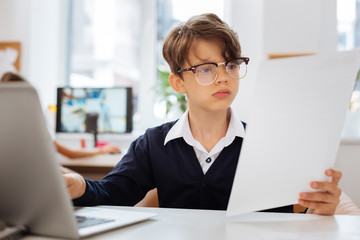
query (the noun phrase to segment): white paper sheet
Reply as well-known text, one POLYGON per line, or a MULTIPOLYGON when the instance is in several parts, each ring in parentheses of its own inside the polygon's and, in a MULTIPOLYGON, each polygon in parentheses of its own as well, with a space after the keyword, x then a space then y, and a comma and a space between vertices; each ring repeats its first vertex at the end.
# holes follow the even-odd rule
POLYGON ((261 65, 258 79, 256 84, 252 108, 246 131, 227 211, 228 216, 298 203, 299 192, 313 191, 310 187, 310 181, 323 181, 328 179, 324 173, 326 169, 333 166, 340 141, 341 133, 348 109, 357 71, 360 65, 360 49, 355 51, 266 61, 261 65))

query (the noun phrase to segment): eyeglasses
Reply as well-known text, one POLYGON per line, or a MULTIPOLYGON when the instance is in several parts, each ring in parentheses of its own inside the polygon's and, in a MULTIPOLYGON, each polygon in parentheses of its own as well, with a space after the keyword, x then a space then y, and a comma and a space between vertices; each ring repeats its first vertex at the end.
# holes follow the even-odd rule
POLYGON ((216 79, 218 75, 218 68, 220 65, 224 65, 228 76, 234 79, 240 79, 245 77, 247 73, 247 65, 250 59, 246 57, 240 57, 242 58, 237 58, 229 60, 225 62, 219 63, 205 63, 193 66, 189 68, 183 69, 178 70, 178 74, 179 73, 187 71, 192 71, 195 75, 196 79, 200 85, 209 85, 213 83, 216 79))

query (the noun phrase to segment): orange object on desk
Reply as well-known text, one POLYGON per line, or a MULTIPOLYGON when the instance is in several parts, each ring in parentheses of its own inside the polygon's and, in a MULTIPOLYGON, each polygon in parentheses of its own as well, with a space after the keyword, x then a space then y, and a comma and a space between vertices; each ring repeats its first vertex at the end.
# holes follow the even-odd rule
POLYGON ((86 139, 80 139, 81 148, 85 148, 86 147, 85 140, 86 139))

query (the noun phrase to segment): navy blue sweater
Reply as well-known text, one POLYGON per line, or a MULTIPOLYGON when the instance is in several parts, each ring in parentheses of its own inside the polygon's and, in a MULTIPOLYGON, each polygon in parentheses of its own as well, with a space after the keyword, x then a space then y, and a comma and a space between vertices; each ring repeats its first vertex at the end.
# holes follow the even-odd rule
MULTIPOLYGON (((141 136, 131 144, 128 152, 112 171, 99 182, 87 179, 86 180, 87 185, 85 194, 80 198, 74 200, 74 205, 110 205, 133 206, 143 198, 150 189, 158 188, 159 207, 199 209, 203 209, 226 210, 228 203, 242 143, 242 138, 236 137, 232 144, 224 148, 216 160, 204 175, 201 167, 192 146, 190 146, 181 138, 176 139, 169 141, 164 147, 164 139, 169 131, 175 123, 175 121, 147 130, 145 134, 141 136)), ((269 211, 288 212, 292 212, 292 206, 275 209, 269 211)))

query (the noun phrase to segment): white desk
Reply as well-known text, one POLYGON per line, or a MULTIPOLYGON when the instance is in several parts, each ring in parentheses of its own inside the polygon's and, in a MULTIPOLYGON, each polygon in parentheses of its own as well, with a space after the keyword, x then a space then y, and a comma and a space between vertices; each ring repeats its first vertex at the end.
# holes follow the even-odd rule
MULTIPOLYGON (((248 240, 253 239, 259 240, 264 239, 269 239, 273 240, 278 239, 304 240, 308 239, 317 240, 339 240, 351 240, 360 239, 360 216, 347 216, 343 215, 331 216, 323 216, 299 214, 257 213, 253 213, 232 218, 227 218, 224 211, 186 210, 179 209, 147 208, 118 207, 118 208, 134 211, 145 211, 158 213, 158 215, 150 220, 91 237, 90 239, 98 239, 111 240, 115 239, 128 240, 191 240, 220 240, 233 239, 239 240, 244 239, 248 240)), ((27 236, 23 240, 44 240, 50 238, 46 238, 27 236)))

